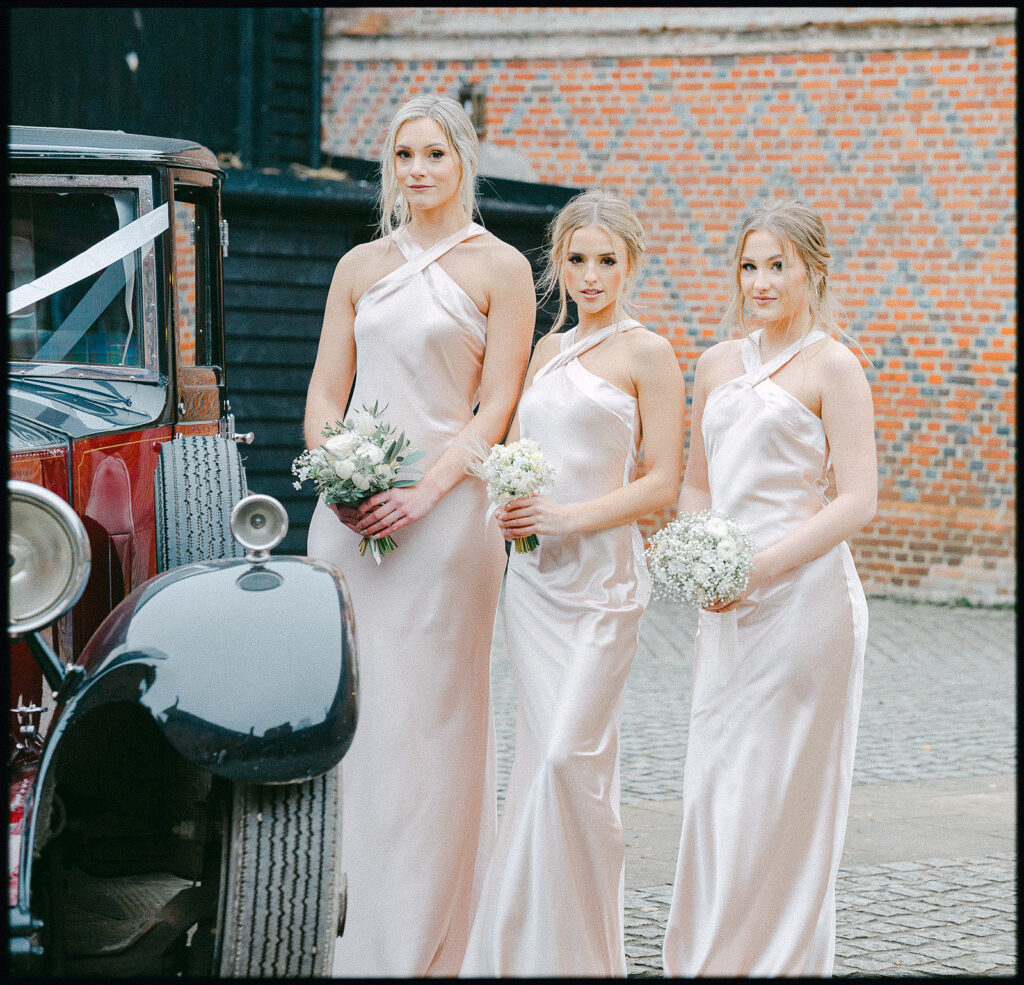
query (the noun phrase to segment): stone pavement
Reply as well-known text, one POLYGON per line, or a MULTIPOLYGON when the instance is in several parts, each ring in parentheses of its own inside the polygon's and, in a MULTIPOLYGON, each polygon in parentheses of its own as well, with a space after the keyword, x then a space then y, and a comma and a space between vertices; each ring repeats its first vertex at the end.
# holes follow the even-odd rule
MULTIPOLYGON (((837 886, 837 976, 1014 975, 1017 969, 1016 800, 1016 611, 954 607, 869 599, 870 624, 850 815, 837 886)), ((643 619, 640 648, 625 691, 621 745, 622 816, 626 839, 626 948, 630 977, 662 976, 661 951, 680 834, 682 774, 686 743, 695 611, 655 599, 643 619)), ((500 799, 507 781, 514 738, 515 694, 499 606, 492 665, 500 799)))

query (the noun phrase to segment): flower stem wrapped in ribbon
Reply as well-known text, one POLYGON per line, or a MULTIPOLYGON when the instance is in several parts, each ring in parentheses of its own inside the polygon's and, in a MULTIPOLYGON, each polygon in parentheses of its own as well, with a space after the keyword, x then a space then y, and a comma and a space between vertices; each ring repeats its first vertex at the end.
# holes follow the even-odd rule
MULTIPOLYGON (((494 507, 512 500, 533 495, 553 482, 556 472, 544 457, 539 446, 531 439, 525 438, 515 443, 490 446, 480 439, 473 447, 466 467, 468 472, 485 481, 487 485, 487 495, 494 507)), ((526 553, 535 549, 540 543, 535 533, 523 538, 516 538, 514 542, 517 553, 526 553)))
POLYGON ((653 535, 645 554, 654 589, 658 597, 684 602, 696 602, 699 606, 727 604, 740 596, 748 584, 754 546, 735 519, 710 510, 694 513, 682 513, 653 535))
MULTIPOLYGON (((409 452, 410 442, 403 431, 395 436, 396 429, 382 417, 386 407, 379 408, 376 401, 372 408, 363 405, 362 409, 351 414, 344 423, 336 421, 334 425, 325 424, 321 432, 326 440, 319 448, 303 451, 292 463, 292 473, 298 478, 293 484, 297 490, 306 480, 313 480, 318 493, 327 505, 343 504, 354 507, 377 492, 414 485, 420 473, 408 467, 426 454, 421 451, 409 452), (417 477, 402 475, 413 471, 417 477)), ((389 535, 379 538, 364 537, 360 544, 360 555, 364 555, 368 549, 377 563, 397 546, 389 535)))

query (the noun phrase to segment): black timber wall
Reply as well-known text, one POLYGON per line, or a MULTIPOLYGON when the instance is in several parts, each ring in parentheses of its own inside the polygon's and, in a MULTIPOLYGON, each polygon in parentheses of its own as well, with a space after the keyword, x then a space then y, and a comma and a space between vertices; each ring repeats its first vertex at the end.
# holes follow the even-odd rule
POLYGON ((292 162, 320 166, 320 120, 322 8, 144 7, 41 7, 11 8, 8 22, 9 120, 21 125, 114 129, 198 141, 218 154, 232 154, 248 167, 285 166, 292 162))
MULTIPOLYGON (((315 501, 311 483, 296 492, 290 462, 304 449, 302 427, 306 390, 314 362, 329 284, 339 257, 353 246, 375 236, 377 186, 370 163, 332 160, 337 168, 348 166, 350 180, 328 180, 228 170, 222 207, 230 228, 229 256, 224 260, 224 284, 228 390, 238 432, 254 431, 257 440, 250 446, 241 446, 250 490, 276 496, 288 510, 291 525, 279 553, 305 554, 308 525, 315 501)), ((481 214, 487 229, 524 252, 538 275, 546 227, 557 211, 578 190, 485 178, 481 183, 481 214)), ((538 315, 535 339, 551 327, 554 306, 550 302, 538 315)))

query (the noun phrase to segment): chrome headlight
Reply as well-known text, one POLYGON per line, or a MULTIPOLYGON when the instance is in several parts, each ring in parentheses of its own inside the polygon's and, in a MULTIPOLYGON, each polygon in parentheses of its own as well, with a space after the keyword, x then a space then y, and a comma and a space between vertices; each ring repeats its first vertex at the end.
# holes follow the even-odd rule
POLYGON ((261 561, 269 558, 269 553, 286 535, 289 523, 287 511, 279 501, 269 495, 251 494, 238 502, 233 509, 230 518, 230 529, 236 540, 249 552, 246 556, 249 561, 261 561))
POLYGON ((10 636, 21 635, 47 626, 66 612, 81 596, 89 576, 91 553, 84 526, 69 504, 52 492, 33 483, 9 479, 8 484, 9 520, 9 572, 8 631, 10 636))

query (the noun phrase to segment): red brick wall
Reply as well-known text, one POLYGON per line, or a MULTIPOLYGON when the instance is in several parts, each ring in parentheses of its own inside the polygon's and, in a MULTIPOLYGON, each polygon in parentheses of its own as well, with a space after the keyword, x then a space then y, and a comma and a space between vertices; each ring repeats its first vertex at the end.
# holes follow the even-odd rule
MULTIPOLYGON (((879 514, 851 543, 867 592, 918 599, 1005 602, 1015 599, 1016 49, 1012 31, 983 46, 744 55, 335 62, 324 88, 324 149, 335 154, 376 158, 389 115, 408 95, 421 90, 456 95, 461 84, 476 81, 486 90, 487 138, 525 155, 542 182, 613 189, 636 207, 648 233, 649 262, 640 294, 646 324, 672 339, 690 389, 695 360, 714 340, 730 286, 729 253, 739 222, 751 207, 774 197, 799 197, 821 211, 831 233, 835 288, 850 314, 850 330, 874 362, 867 370, 874 398, 880 472, 879 514)), ((646 525, 647 533, 667 518, 659 516, 646 525)))

